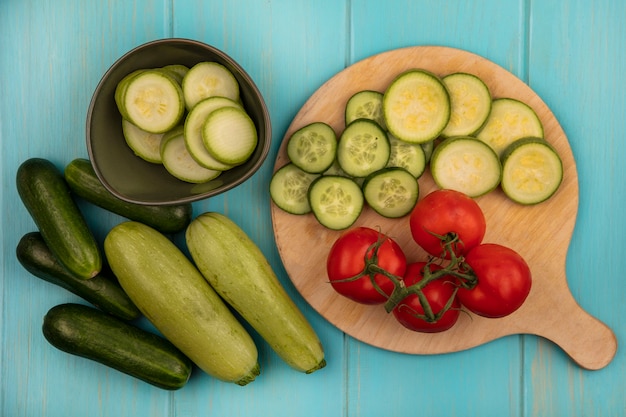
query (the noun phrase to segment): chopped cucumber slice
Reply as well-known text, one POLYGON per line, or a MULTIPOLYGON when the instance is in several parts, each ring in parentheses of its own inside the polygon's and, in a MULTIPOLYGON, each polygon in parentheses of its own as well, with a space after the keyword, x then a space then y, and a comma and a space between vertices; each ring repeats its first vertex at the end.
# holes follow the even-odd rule
POLYGON ((225 97, 235 101, 239 101, 239 85, 234 75, 224 66, 216 62, 200 62, 190 68, 183 79, 182 86, 186 106, 189 111, 203 99, 216 96, 225 97))
POLYGON ((165 133, 153 133, 145 131, 136 126, 126 119, 122 119, 122 131, 126 142, 136 155, 148 162, 160 164, 162 161, 160 150, 161 140, 165 133))
POLYGON ((186 145, 191 155, 198 163, 206 168, 214 170, 226 170, 232 168, 232 165, 221 162, 214 158, 205 147, 202 135, 202 130, 208 116, 215 110, 225 107, 229 107, 242 108, 240 104, 230 99, 223 97, 210 97, 199 102, 188 114, 184 124, 184 135, 186 145))
POLYGON ((114 94, 114 99, 116 103, 118 110, 124 119, 129 119, 128 114, 125 107, 124 100, 124 96, 130 80, 136 75, 144 71, 144 69, 139 69, 130 73, 123 77, 117 85, 114 94))
POLYGON ((234 166, 244 163, 252 154, 257 146, 258 140, 256 128, 253 121, 243 109, 235 107, 228 106, 215 110, 209 114, 202 128, 202 138, 205 146, 209 153, 217 160, 225 164, 234 166))
POLYGON ((190 155, 185 145, 182 125, 180 128, 176 128, 170 132, 166 133, 163 137, 160 149, 162 161, 165 168, 171 175, 183 181, 191 183, 202 183, 210 181, 220 175, 222 171, 207 169, 198 164, 190 155))
POLYGON ((325 227, 335 230, 341 230, 350 227, 358 218, 363 209, 364 199, 361 188, 351 179, 347 177, 327 175, 329 176, 321 176, 314 180, 309 187, 308 198, 311 209, 318 222, 325 227))
POLYGON ((175 127, 182 119, 185 109, 181 87, 174 78, 164 71, 156 70, 145 70, 138 73, 127 80, 127 84, 122 86, 120 93, 121 113, 126 115, 128 120, 136 126, 145 131, 153 133, 163 133, 175 127))
POLYGON ((172 65, 167 65, 161 68, 175 73, 176 73, 180 80, 182 87, 182 80, 189 70, 190 69, 186 66, 181 64, 170 64, 172 65))
POLYGON ((345 111, 345 124, 348 125, 354 121, 361 118, 372 120, 379 124, 382 128, 386 130, 386 126, 382 109, 383 93, 376 91, 368 90, 364 90, 356 93, 350 97, 346 104, 345 111))
POLYGON ((450 100, 446 87, 437 76, 425 70, 417 69, 404 72, 394 79, 385 92, 383 99, 383 112, 387 128, 391 134, 404 141, 414 143, 423 143, 433 140, 438 137, 448 123, 450 116, 450 100))
POLYGON ((451 189, 462 192, 471 197, 477 197, 483 195, 496 188, 500 182, 502 169, 498 156, 487 144, 473 137, 453 137, 445 140, 436 147, 431 158, 430 167, 434 181, 440 188, 451 189))
POLYGON ((526 137, 534 137, 543 138, 544 135, 542 123, 533 109, 527 104, 515 99, 509 98, 501 98, 493 100, 491 111, 484 125, 481 129, 475 136, 489 145, 500 157, 506 147, 518 139, 526 137))
POLYGON ((506 148, 502 157, 503 171, 501 187, 505 194, 512 200, 518 203, 526 205, 537 204, 546 200, 554 194, 562 182, 563 176, 563 165, 556 149, 543 139, 532 137, 517 140, 506 148))
POLYGON ((455 136, 467 136, 475 134, 484 124, 491 110, 492 98, 489 90, 485 83, 477 76, 467 73, 453 73, 444 77, 442 81, 448 90, 450 96, 451 110, 450 120, 445 128, 440 135, 445 138, 455 136))
POLYGON ((308 191, 310 185, 320 174, 312 174, 304 171, 292 163, 288 164, 280 168, 274 173, 270 182, 270 196, 273 202, 281 209, 289 213, 299 215, 310 213, 311 209, 308 199, 308 191))
POLYGON ((355 177, 365 177, 373 172, 385 167, 389 159, 390 153, 390 144, 386 133, 376 122, 366 119, 357 119, 346 127, 340 138, 337 149, 337 159, 342 169, 349 175, 355 177))
POLYGON ((397 218, 402 217, 410 213, 416 205, 419 195, 419 187, 417 179, 409 172, 403 168, 395 167, 383 169, 369 175, 365 180, 363 184, 363 192, 365 200, 371 208, 381 215, 388 218, 397 218))
POLYGON ((390 157, 386 167, 397 167, 404 168, 416 178, 419 178, 424 173, 427 163, 423 145, 410 143, 399 140, 392 135, 388 135, 390 143, 390 157))
POLYGON ((287 152, 288 156, 293 163, 305 172, 314 173, 321 173, 327 170, 332 164, 335 159, 337 148, 337 137, 332 127, 325 123, 321 122, 314 122, 299 129, 290 137, 287 146, 287 152))

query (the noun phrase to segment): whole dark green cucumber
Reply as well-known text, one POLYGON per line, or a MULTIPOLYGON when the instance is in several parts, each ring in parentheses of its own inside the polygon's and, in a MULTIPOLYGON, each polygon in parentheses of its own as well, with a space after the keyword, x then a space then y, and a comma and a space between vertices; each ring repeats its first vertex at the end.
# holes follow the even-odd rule
POLYGON ((52 307, 44 317, 42 329, 44 336, 48 342, 60 350, 68 353, 95 361, 163 389, 175 390, 185 386, 191 374, 192 362, 166 339, 125 322, 91 307, 78 304, 68 303, 52 307))
POLYGON ((25 161, 19 166, 16 176, 16 184, 19 196, 36 224, 44 240, 52 252, 63 265, 73 273, 82 278, 87 279, 92 278, 98 274, 102 266, 102 256, 98 245, 81 212, 72 197, 71 192, 61 172, 48 160, 41 158, 32 158, 25 161))
POLYGON ((192 207, 191 203, 175 205, 144 205, 129 203, 118 198, 107 190, 97 176, 89 160, 80 158, 70 162, 65 169, 65 178, 70 188, 75 194, 96 205, 126 218, 146 224, 163 233, 174 233, 184 229, 190 223, 192 216, 192 207))
POLYGON ((24 235, 20 240, 16 249, 16 256, 21 265, 34 276, 63 288, 81 297, 103 311, 116 316, 124 320, 132 320, 140 317, 141 313, 124 291, 116 280, 101 271, 96 277, 86 280, 76 276, 64 267, 51 252, 39 232, 31 232, 24 235))

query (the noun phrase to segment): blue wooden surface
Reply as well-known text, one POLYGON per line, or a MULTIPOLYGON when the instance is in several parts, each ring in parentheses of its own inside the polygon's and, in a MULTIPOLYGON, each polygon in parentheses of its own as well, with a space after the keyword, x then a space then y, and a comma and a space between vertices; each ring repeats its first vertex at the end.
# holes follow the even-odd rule
MULTIPOLYGON (((425 0, 321 0, 306 2, 283 0, 162 0, 110 1, 54 0, 0 0, 0 208, 2 215, 0 292, 1 381, 0 416, 177 416, 338 416, 626 416, 626 363, 620 350, 608 367, 594 372, 581 369, 552 343, 533 336, 510 336, 467 351, 438 356, 415 356, 387 352, 350 339, 311 310, 292 286, 281 264, 273 238, 267 189, 275 156, 284 133, 303 102, 328 78, 352 63, 376 53, 411 45, 443 45, 465 49, 483 56, 508 69, 529 84, 551 108, 567 134, 576 159, 580 185, 580 201, 577 222, 567 261, 568 283, 581 306, 611 327, 622 344, 626 327, 624 232, 626 129, 626 31, 623 24, 626 2, 615 0, 532 1, 528 0, 429 1, 425 0), (124 52, 146 41, 170 36, 198 39, 222 49, 238 60, 254 79, 267 100, 274 129, 272 149, 266 163, 250 181, 222 196, 194 204, 195 214, 209 209, 225 213, 238 223, 262 249, 290 293, 317 330, 326 348, 328 367, 309 376, 292 371, 257 338, 263 375, 246 388, 219 382, 198 371, 181 391, 165 392, 84 359, 69 356, 49 346, 41 334, 42 316, 57 303, 81 300, 63 290, 28 275, 15 260, 15 247, 21 235, 35 229, 15 191, 15 171, 22 160, 36 156, 50 159, 60 168, 76 157, 85 157, 85 116, 91 95, 102 74, 124 52)), ((84 204, 83 209, 99 240, 122 218, 84 204)))

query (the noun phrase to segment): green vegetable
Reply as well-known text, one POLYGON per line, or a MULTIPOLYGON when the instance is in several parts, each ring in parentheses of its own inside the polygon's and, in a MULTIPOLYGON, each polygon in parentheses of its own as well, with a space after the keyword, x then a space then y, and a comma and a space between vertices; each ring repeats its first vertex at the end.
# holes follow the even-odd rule
POLYGON ((314 330, 283 288, 268 262, 256 244, 232 220, 221 214, 208 212, 197 217, 189 226, 186 233, 186 242, 192 257, 200 271, 211 285, 264 339, 281 358, 293 368, 310 374, 326 365, 323 348, 314 330))
POLYGON ((163 389, 175 390, 185 386, 191 374, 192 362, 167 340, 157 335, 141 329, 98 310, 84 305, 68 303, 52 307, 44 317, 42 329, 44 336, 48 342, 60 350, 68 353, 95 361, 163 389))
POLYGON ((104 246, 107 258, 122 287, 140 310, 159 331, 205 372, 221 380, 244 385, 254 380, 259 373, 258 354, 254 341, 188 258, 166 237, 154 229, 141 223, 129 221, 115 225, 105 239, 104 246))
POLYGON ((137 319, 141 313, 129 298, 113 277, 109 277, 102 272, 93 278, 86 280, 76 276, 66 269, 56 258, 47 246, 39 232, 31 232, 24 235, 19 242, 16 249, 16 256, 21 265, 34 276, 63 288, 79 296, 104 311, 125 320, 137 319))
POLYGON ((82 214, 72 197, 70 189, 62 174, 50 161, 40 158, 32 158, 23 162, 17 170, 16 183, 18 193, 28 211, 39 229, 44 240, 52 252, 63 265, 73 273, 82 278, 87 279, 92 278, 98 274, 102 266, 102 258, 99 247, 82 214))
POLYGON ((143 205, 125 202, 112 194, 104 187, 98 178, 89 160, 80 158, 70 162, 65 169, 65 178, 69 186, 74 193, 82 198, 107 210, 132 220, 138 221, 150 226, 164 233, 174 233, 182 230, 190 223, 192 216, 192 204, 184 204, 167 206, 143 205))
POLYGON ((384 217, 391 218, 397 218, 402 217, 410 213, 417 202, 419 195, 419 186, 418 182, 414 176, 404 168, 394 167, 389 167, 377 171, 369 175, 364 181, 362 188, 365 200, 371 208, 384 217))

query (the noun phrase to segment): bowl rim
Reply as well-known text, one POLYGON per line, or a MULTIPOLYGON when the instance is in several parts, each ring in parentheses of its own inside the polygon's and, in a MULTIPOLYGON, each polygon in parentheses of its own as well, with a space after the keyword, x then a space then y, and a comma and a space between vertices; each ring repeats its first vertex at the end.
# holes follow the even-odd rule
POLYGON ((243 67, 224 51, 212 45, 193 39, 177 37, 157 39, 138 45, 126 52, 114 61, 100 79, 92 95, 87 112, 86 123, 86 141, 88 157, 96 175, 105 188, 117 198, 129 203, 144 205, 173 205, 189 203, 206 199, 223 193, 243 183, 255 174, 263 164, 268 156, 272 140, 272 128, 270 114, 264 98, 255 82, 243 67), (176 44, 196 46, 213 52, 235 69, 239 75, 249 87, 258 99, 265 129, 263 144, 259 156, 252 166, 235 180, 205 192, 174 199, 158 200, 150 200, 129 196, 120 192, 108 182, 97 163, 92 143, 92 127, 94 108, 97 102, 99 94, 106 84, 111 75, 131 56, 141 50, 157 46, 163 44, 176 44))

